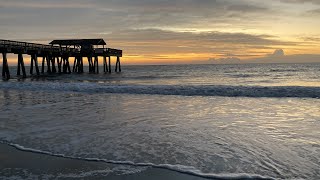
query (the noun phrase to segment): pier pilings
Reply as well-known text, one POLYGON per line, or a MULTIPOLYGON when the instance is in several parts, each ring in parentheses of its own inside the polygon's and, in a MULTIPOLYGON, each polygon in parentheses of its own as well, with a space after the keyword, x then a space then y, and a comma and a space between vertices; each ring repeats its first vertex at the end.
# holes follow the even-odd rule
POLYGON ((10 75, 9 68, 7 60, 7 53, 5 52, 2 53, 3 58, 2 71, 2 76, 4 80, 8 80, 10 79, 10 75))
MULTIPOLYGON (((70 48, 70 46, 59 46, 39 44, 24 42, 5 40, 0 40, 0 52, 2 55, 2 78, 9 81, 10 77, 9 65, 7 55, 10 54, 17 54, 17 75, 21 78, 27 78, 24 55, 30 56, 30 75, 35 75, 61 73, 69 74, 72 72, 77 73, 84 73, 84 59, 87 57, 89 69, 89 73, 98 74, 99 72, 99 57, 102 57, 103 65, 103 73, 111 73, 111 58, 112 56, 116 57, 115 72, 121 72, 121 64, 120 59, 122 56, 122 50, 107 48, 92 48, 92 45, 82 44, 70 48), (41 66, 41 71, 39 70, 38 58, 42 59, 41 66), (73 66, 71 71, 70 58, 74 58, 73 66), (79 47, 83 47, 80 51, 79 47), (84 49, 88 47, 91 48, 84 49)), ((81 39, 79 40, 72 40, 71 43, 97 43, 97 45, 106 44, 102 39, 81 39)), ((67 41, 71 40, 58 40, 59 43, 67 41)))

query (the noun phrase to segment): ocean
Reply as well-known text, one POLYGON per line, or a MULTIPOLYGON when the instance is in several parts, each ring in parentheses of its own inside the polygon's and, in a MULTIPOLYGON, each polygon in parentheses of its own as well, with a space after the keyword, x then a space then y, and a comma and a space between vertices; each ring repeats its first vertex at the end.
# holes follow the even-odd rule
MULTIPOLYGON (((148 66, 122 66, 123 73, 103 74, 89 74, 51 75, 39 78, 31 77, 23 80, 14 78, 6 82, 0 80, 0 142, 25 151, 63 157, 104 162, 123 167, 122 173, 132 173, 144 171, 146 167, 157 167, 208 178, 242 179, 268 178, 275 179, 320 179, 320 64, 245 64, 241 65, 170 65, 148 66)), ((10 68, 12 75, 16 70, 10 68)))

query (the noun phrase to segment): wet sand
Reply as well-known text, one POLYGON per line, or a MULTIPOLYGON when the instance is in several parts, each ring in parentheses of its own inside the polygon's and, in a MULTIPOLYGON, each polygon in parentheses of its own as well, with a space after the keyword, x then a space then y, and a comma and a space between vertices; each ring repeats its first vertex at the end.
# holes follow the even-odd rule
POLYGON ((0 179, 99 179, 122 180, 147 180, 151 179, 156 180, 164 180, 162 179, 171 180, 205 180, 202 178, 177 172, 164 169, 149 167, 143 167, 142 170, 134 170, 130 173, 127 172, 130 167, 120 165, 116 165, 100 162, 93 162, 82 160, 77 160, 59 157, 56 157, 48 155, 22 151, 8 145, 0 144, 0 179))

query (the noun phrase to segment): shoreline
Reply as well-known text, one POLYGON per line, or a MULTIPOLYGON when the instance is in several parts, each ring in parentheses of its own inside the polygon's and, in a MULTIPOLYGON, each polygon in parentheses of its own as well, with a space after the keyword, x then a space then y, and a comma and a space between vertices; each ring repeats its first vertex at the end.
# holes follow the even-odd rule
POLYGON ((141 180, 153 179, 158 180, 164 179, 191 180, 205 180, 205 178, 195 176, 164 169, 152 167, 136 167, 128 165, 116 165, 103 162, 98 162, 73 159, 58 157, 37 153, 19 150, 16 148, 7 144, 0 143, 0 179, 9 179, 13 178, 18 179, 50 179, 54 178, 63 179, 76 179, 80 178, 89 179, 99 179, 122 180, 141 180))

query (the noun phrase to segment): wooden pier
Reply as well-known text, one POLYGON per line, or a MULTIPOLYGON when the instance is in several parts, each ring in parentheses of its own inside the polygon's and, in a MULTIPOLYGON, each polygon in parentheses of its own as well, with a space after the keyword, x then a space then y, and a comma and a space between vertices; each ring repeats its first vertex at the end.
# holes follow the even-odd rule
POLYGON ((0 52, 3 58, 2 69, 2 76, 4 80, 10 79, 10 72, 7 58, 7 54, 17 54, 18 58, 17 69, 17 75, 23 78, 27 77, 23 55, 30 55, 31 59, 30 64, 30 73, 32 76, 35 72, 39 76, 46 73, 52 74, 53 73, 84 73, 84 60, 87 59, 89 67, 89 73, 99 73, 99 57, 103 57, 103 69, 104 73, 111 73, 111 57, 117 57, 115 68, 115 72, 121 72, 121 68, 120 57, 122 57, 122 50, 106 48, 106 42, 102 39, 82 39, 60 40, 54 40, 47 45, 34 43, 5 40, 0 40, 0 52), (41 72, 39 68, 38 58, 42 58, 41 67, 41 72), (70 64, 71 58, 74 60, 72 69, 70 64))

